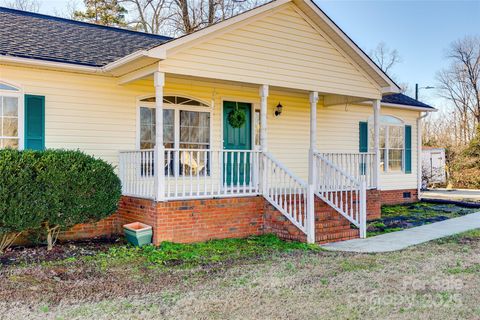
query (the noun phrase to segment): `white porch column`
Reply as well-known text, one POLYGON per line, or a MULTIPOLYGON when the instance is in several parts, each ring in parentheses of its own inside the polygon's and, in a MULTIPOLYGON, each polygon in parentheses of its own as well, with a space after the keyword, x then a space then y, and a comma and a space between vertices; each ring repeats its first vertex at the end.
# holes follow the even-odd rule
POLYGON ((309 171, 307 197, 308 195, 307 204, 308 205, 307 212, 307 243, 315 243, 315 215, 314 202, 315 198, 314 194, 316 181, 315 177, 316 177, 314 162, 314 153, 316 149, 317 137, 317 114, 318 92, 310 92, 310 135, 309 158, 309 171))
POLYGON ((261 98, 260 123, 260 144, 262 148, 263 149, 261 150, 266 152, 268 148, 267 135, 267 101, 269 93, 269 86, 267 85, 261 85, 260 88, 259 93, 261 98))
POLYGON ((163 141, 163 89, 165 81, 165 73, 156 71, 158 72, 154 72, 155 102, 156 111, 155 112, 156 120, 155 127, 156 125, 155 136, 155 151, 154 149, 155 169, 154 181, 156 196, 156 201, 165 201, 165 173, 164 169, 165 157, 165 153, 163 141))
POLYGON ((420 112, 420 116, 417 119, 416 123, 417 127, 417 162, 416 160, 417 166, 417 196, 420 200, 420 194, 422 186, 422 151, 423 143, 422 134, 423 136, 422 119, 424 118, 429 114, 427 113, 423 114, 422 116, 420 112))
MULTIPOLYGON (((260 86, 259 90, 259 94, 261 99, 260 120, 260 138, 261 152, 263 153, 268 151, 267 128, 267 103, 269 92, 269 86, 265 84, 260 86)), ((263 195, 267 195, 267 171, 265 170, 267 163, 266 157, 263 157, 262 165, 262 169, 260 173, 262 190, 263 195)))
POLYGON ((373 100, 374 118, 374 151, 375 155, 374 162, 374 171, 373 173, 374 177, 373 181, 377 189, 380 189, 380 175, 381 171, 380 166, 381 159, 380 150, 380 122, 381 104, 381 100, 373 100))

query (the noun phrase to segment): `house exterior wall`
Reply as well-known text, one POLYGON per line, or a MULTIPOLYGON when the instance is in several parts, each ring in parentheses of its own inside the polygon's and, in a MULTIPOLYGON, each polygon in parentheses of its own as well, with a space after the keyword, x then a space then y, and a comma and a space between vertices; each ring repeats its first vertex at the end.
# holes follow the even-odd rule
MULTIPOLYGON (((137 121, 138 99, 153 94, 153 82, 149 80, 140 81, 127 85, 119 86, 116 78, 109 77, 0 65, 0 80, 19 85, 24 94, 45 95, 45 140, 47 148, 79 149, 108 161, 114 165, 118 165, 118 151, 137 149, 137 121)), ((272 88, 268 97, 267 130, 269 152, 297 175, 306 180, 308 172, 309 122, 309 106, 308 93, 272 88), (279 102, 284 106, 282 114, 278 118, 274 116, 275 107, 279 102)), ((260 100, 258 86, 237 84, 224 81, 197 80, 167 75, 166 85, 164 89, 165 95, 184 95, 205 101, 212 106, 211 129, 211 149, 222 149, 222 101, 227 100, 250 102, 254 108, 260 109, 260 100)), ((372 106, 356 105, 323 107, 320 100, 317 114, 318 146, 319 152, 358 152, 359 136, 358 122, 367 120, 373 113, 372 106)), ((397 116, 412 126, 412 173, 382 173, 380 188, 384 190, 405 189, 416 189, 417 149, 415 135, 418 112, 391 108, 382 108, 382 114, 397 116)))
POLYGON ((340 50, 329 37, 312 22, 293 4, 289 3, 257 17, 253 17, 244 23, 235 24, 226 28, 223 32, 210 39, 200 40, 195 44, 172 53, 168 52, 167 59, 160 62, 160 68, 163 72, 178 74, 252 83, 266 84, 303 90, 308 90, 368 98, 380 98, 380 89, 353 60, 340 50))

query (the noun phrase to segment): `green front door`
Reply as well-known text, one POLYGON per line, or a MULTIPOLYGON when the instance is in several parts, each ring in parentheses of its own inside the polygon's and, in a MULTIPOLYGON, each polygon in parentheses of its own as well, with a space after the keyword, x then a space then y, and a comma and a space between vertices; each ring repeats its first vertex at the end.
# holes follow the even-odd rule
MULTIPOLYGON (((223 146, 224 150, 251 150, 252 145, 251 116, 251 104, 238 102, 225 101, 223 104, 223 146), (229 122, 229 114, 236 109, 238 109, 244 112, 246 116, 246 121, 241 127, 237 128, 232 127, 229 122)), ((251 153, 237 152, 227 152, 224 156, 224 170, 225 184, 228 186, 248 184, 250 183, 250 167, 251 163, 250 158, 251 153)))

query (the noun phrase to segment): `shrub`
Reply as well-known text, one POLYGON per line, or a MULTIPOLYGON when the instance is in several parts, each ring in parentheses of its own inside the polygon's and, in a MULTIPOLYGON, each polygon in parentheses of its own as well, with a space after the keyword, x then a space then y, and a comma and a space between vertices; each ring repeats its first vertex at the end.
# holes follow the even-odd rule
POLYGON ((40 165, 41 159, 41 154, 37 152, 26 151, 22 152, 10 149, 0 150, 0 253, 11 245, 21 232, 30 229, 38 227, 42 221, 42 217, 47 209, 44 201, 39 201, 42 197, 43 192, 42 187, 37 178, 36 168, 40 165))
MULTIPOLYGON (((21 166, 14 161, 3 161, 8 168, 8 177, 0 177, 0 185, 3 190, 3 180, 14 185, 16 192, 2 194, 5 203, 11 203, 19 208, 9 209, 15 211, 22 210, 23 219, 29 222, 28 225, 22 225, 16 229, 26 230, 25 228, 43 227, 46 232, 48 246, 49 250, 53 247, 59 232, 80 223, 96 222, 110 215, 116 211, 121 192, 121 184, 111 165, 101 160, 85 154, 79 151, 55 150, 37 151, 18 151, 8 150, 1 153, 3 159, 3 154, 9 154, 21 160, 21 166), (27 194, 32 196, 26 196, 23 190, 28 190, 27 194), (19 175, 25 178, 18 179, 19 175)), ((14 225, 18 219, 14 218, 14 225)))

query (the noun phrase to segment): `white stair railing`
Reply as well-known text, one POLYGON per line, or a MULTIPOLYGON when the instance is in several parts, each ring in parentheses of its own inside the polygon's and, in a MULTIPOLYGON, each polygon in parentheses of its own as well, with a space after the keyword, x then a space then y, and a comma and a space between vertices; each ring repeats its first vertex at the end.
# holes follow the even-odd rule
POLYGON ((377 187, 376 184, 374 172, 375 166, 375 153, 364 152, 360 153, 317 153, 324 158, 328 160, 337 167, 341 169, 356 180, 358 181, 365 180, 367 184, 367 188, 372 189, 377 187))
POLYGON ((361 238, 366 238, 366 181, 363 179, 357 180, 341 168, 334 164, 330 159, 319 153, 314 153, 313 160, 315 176, 315 194, 321 199, 333 208, 352 223, 359 228, 361 238))
POLYGON ((271 155, 264 152, 262 169, 263 175, 263 196, 279 211, 304 233, 307 234, 307 221, 308 203, 307 205, 308 191, 307 184, 301 179, 297 177, 271 155))

